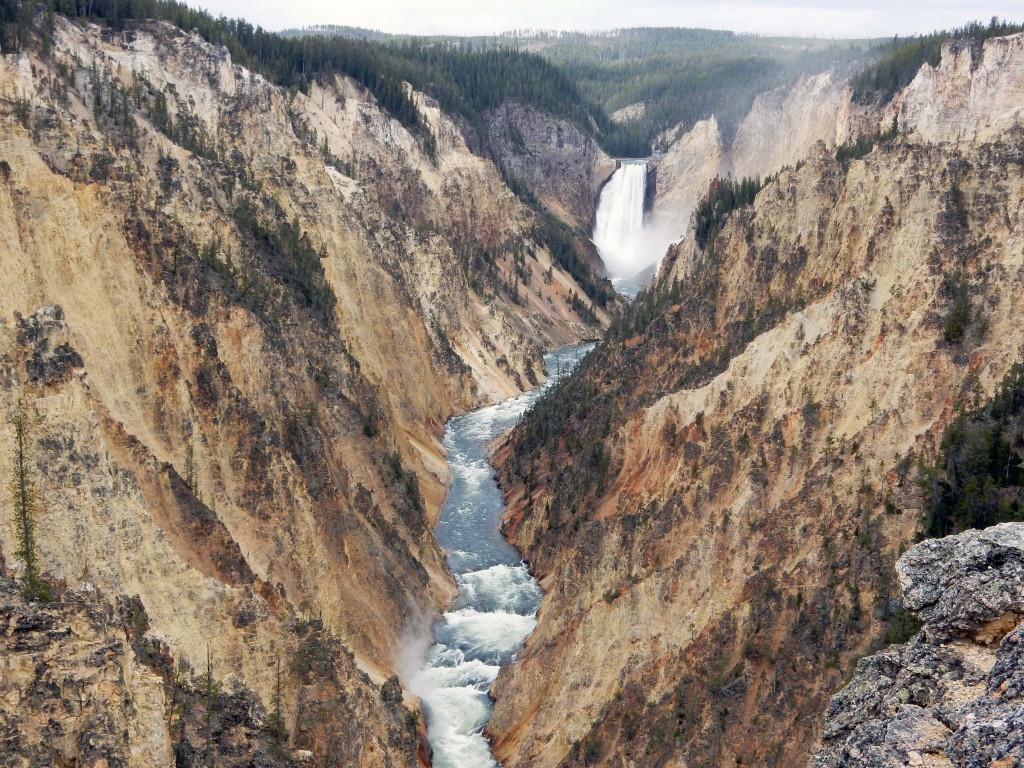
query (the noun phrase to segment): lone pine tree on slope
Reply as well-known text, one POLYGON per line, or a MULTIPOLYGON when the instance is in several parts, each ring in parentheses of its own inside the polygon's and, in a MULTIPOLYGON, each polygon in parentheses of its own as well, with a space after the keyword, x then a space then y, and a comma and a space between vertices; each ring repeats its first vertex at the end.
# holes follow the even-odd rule
POLYGON ((10 482, 9 488, 13 505, 19 548, 16 554, 25 564, 23 593, 27 600, 38 600, 45 597, 46 586, 41 577, 35 538, 35 523, 36 489, 30 473, 28 440, 29 436, 28 418, 23 406, 20 402, 12 420, 15 442, 12 453, 10 482))

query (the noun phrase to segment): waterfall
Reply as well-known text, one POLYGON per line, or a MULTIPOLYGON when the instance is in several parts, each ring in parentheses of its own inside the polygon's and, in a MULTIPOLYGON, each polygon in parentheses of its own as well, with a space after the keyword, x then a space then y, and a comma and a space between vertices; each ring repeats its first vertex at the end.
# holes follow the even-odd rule
POLYGON ((596 213, 593 239, 609 276, 618 290, 626 295, 634 296, 642 284, 650 279, 654 269, 672 238, 658 232, 646 222, 644 209, 648 168, 646 160, 624 160, 601 191, 596 213))
POLYGON ((614 277, 631 277, 649 264, 637 264, 637 245, 643 226, 647 170, 646 162, 623 162, 602 190, 596 214, 593 240, 610 275, 614 277))

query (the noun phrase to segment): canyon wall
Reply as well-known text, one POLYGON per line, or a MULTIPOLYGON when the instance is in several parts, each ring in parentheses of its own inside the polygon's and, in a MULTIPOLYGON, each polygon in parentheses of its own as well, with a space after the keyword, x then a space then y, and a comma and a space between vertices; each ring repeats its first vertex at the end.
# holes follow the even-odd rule
MULTIPOLYGON (((573 378, 532 414, 496 452, 510 506, 505 525, 546 590, 536 629, 517 663, 504 670, 495 683, 496 710, 488 728, 496 753, 506 766, 803 764, 815 749, 829 697, 891 624, 900 604, 893 564, 920 531, 923 502, 914 466, 931 460, 937 439, 958 410, 991 392, 1020 354, 1019 318, 1024 294, 1024 133, 1015 117, 998 135, 982 132, 991 113, 975 111, 978 140, 944 143, 914 130, 842 164, 823 139, 799 167, 782 171, 705 246, 690 234, 665 257, 656 290, 621 320, 573 378)), ((952 66, 959 51, 948 45, 943 53, 944 92, 967 94, 971 70, 952 66)), ((987 41, 983 55, 1016 47, 1013 39, 987 41)), ((893 105, 935 76, 926 69, 893 105)), ((867 116, 880 127, 896 106, 867 116)), ((1010 73, 1023 63, 1018 57, 1001 65, 1010 73)), ((950 101, 949 113, 962 114, 962 102, 950 101)))
POLYGON ((677 230, 681 236, 689 222, 689 216, 715 176, 766 177, 802 160, 819 140, 831 148, 860 136, 889 128, 894 117, 901 128, 913 131, 921 140, 940 142, 995 140, 1010 127, 1021 122, 1022 78, 1019 69, 1024 38, 1019 34, 987 41, 984 45, 971 41, 951 41, 945 44, 939 66, 924 65, 910 86, 884 107, 862 106, 852 101, 850 89, 831 71, 801 78, 795 83, 759 95, 732 139, 724 140, 713 117, 701 122, 671 142, 663 155, 654 161, 658 168, 658 189, 653 215, 659 226, 677 230))
MULTIPOLYGON (((108 603, 136 596, 148 630, 189 681, 230 679, 266 708, 276 696, 293 743, 352 765, 414 764, 426 760, 418 718, 402 709, 402 690, 391 681, 395 651, 454 595, 454 585, 430 529, 447 483, 439 435, 451 414, 522 391, 544 378, 539 350, 595 336, 605 319, 599 308, 588 321, 572 309, 582 290, 530 236, 536 217, 506 188, 493 164, 470 153, 459 130, 429 98, 415 97, 438 147, 434 153, 378 108, 370 95, 345 78, 310 85, 308 94, 286 91, 232 62, 226 50, 163 23, 116 31, 57 17, 52 48, 0 58, 0 357, 0 452, 9 455, 12 414, 22 408, 29 421, 40 561, 56 583, 97 589, 108 603), (356 730, 324 731, 335 720, 361 724, 356 730)), ((163 694, 133 672, 122 684, 155 708, 168 707, 176 674, 164 674, 163 694)), ((0 547, 17 570, 15 520, 2 516, 0 547)), ((184 727, 155 738, 187 752, 203 738, 184 727)), ((153 755, 129 764, 167 764, 153 755)))
POLYGON ((599 190, 616 169, 616 161, 605 154, 591 137, 587 136, 577 127, 562 119, 556 119, 536 109, 509 102, 487 113, 488 145, 496 156, 496 161, 517 181, 525 186, 544 206, 565 223, 582 232, 590 232, 599 190))
POLYGON ((966 41, 951 41, 944 45, 939 66, 925 65, 911 84, 892 102, 889 112, 898 116, 899 125, 912 129, 925 142, 969 142, 998 140, 1007 130, 1022 124, 1022 102, 1024 95, 1024 33, 988 40, 982 45, 966 41))

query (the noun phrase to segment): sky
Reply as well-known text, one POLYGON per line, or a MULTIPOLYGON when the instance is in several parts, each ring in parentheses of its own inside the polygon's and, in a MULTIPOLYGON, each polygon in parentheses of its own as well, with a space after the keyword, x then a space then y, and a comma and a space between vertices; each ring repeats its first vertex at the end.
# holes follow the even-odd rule
POLYGON ((271 30, 326 24, 356 26, 396 33, 474 35, 489 34, 525 28, 592 31, 641 26, 699 27, 776 35, 806 35, 849 38, 917 34, 961 25, 972 20, 988 21, 992 16, 1019 22, 1024 20, 1024 0, 997 0, 967 3, 962 0, 741 0, 714 3, 683 0, 475 0, 185 0, 216 15, 240 17, 271 30))

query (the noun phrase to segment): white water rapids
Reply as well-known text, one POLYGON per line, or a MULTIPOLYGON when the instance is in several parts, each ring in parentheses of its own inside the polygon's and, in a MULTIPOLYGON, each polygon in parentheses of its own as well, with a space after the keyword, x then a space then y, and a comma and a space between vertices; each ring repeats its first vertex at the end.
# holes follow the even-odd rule
POLYGON ((433 627, 435 643, 427 649, 421 669, 407 678, 407 685, 423 700, 434 768, 495 768, 497 764, 482 733, 493 707, 487 693, 501 666, 512 661, 535 625, 542 592, 516 551, 505 540, 498 529, 505 505, 487 457, 487 443, 514 425, 551 384, 570 370, 593 345, 583 345, 555 351, 544 356, 550 382, 533 391, 450 420, 443 440, 452 479, 435 531, 438 541, 448 552, 448 563, 459 584, 459 598, 433 627))
POLYGON ((672 238, 651 225, 644 211, 648 169, 647 160, 622 160, 620 165, 601 191, 596 212, 593 240, 616 290, 632 298, 651 277, 672 238))

